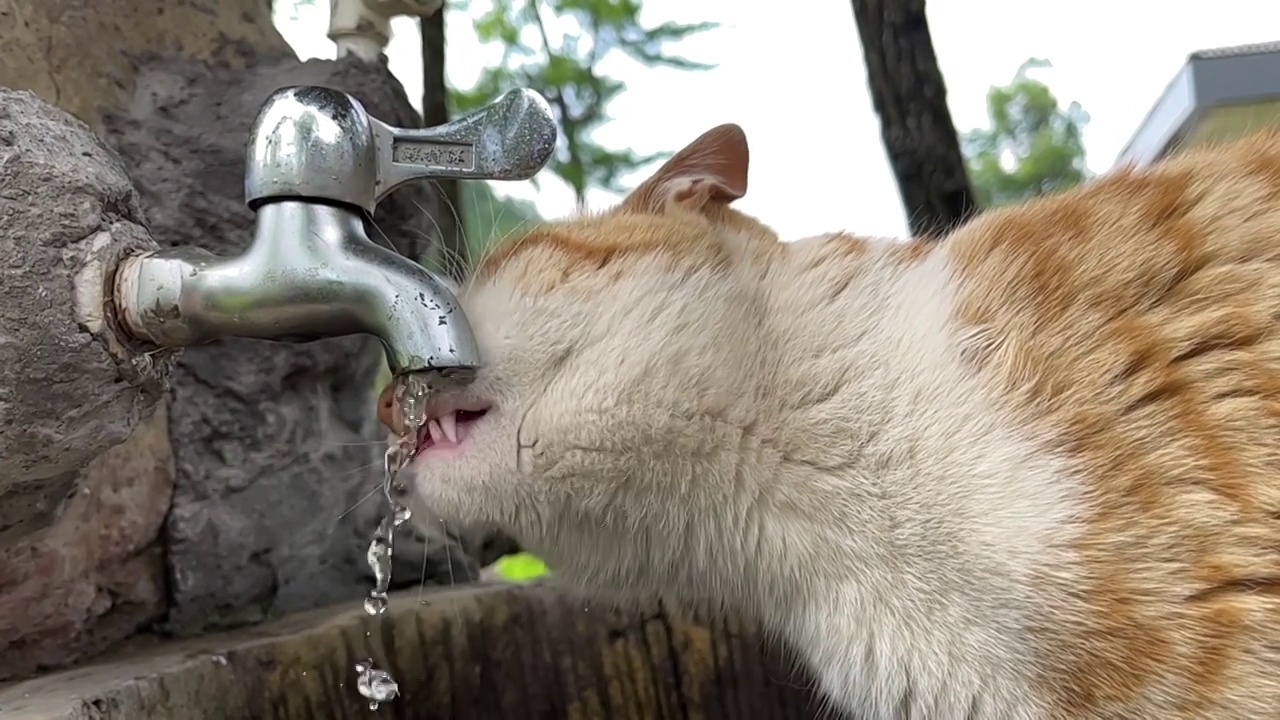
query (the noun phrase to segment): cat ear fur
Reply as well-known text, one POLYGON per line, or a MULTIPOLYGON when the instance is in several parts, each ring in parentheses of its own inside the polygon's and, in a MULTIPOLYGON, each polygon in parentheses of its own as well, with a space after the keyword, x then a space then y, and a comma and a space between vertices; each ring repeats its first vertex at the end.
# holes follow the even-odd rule
POLYGON ((744 196, 747 189, 749 154, 747 139, 741 127, 735 124, 724 124, 707 131, 674 155, 652 176, 633 191, 624 201, 623 207, 640 212, 663 212, 671 202, 695 211, 712 205, 724 206, 744 196))

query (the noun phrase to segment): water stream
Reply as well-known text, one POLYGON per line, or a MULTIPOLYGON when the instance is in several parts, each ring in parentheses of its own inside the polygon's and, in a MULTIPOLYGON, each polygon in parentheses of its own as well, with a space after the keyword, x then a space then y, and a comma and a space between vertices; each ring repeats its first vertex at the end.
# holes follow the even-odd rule
MULTIPOLYGON (((375 584, 364 602, 365 612, 371 616, 381 616, 387 608, 387 593, 390 588, 395 531, 411 517, 411 511, 398 500, 406 494, 403 481, 398 477, 402 469, 411 461, 417 442, 418 431, 426 422, 426 406, 432 386, 429 379, 422 375, 408 375, 397 379, 394 391, 394 400, 403 431, 398 440, 391 443, 384 458, 383 494, 388 509, 380 522, 368 547, 366 558, 375 578, 375 584)), ((376 710, 380 703, 392 701, 399 693, 398 684, 389 672, 377 668, 371 658, 356 662, 355 669, 358 675, 357 689, 369 702, 370 710, 376 710)))

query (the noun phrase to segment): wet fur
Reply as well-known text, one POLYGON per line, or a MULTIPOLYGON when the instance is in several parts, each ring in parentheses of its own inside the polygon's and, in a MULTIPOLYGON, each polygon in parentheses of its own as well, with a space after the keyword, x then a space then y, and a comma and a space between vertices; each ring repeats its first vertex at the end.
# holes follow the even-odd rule
POLYGON ((783 243, 766 227, 728 207, 746 188, 747 144, 735 126, 721 126, 692 143, 622 204, 609 212, 546 225, 500 248, 480 267, 462 294, 487 364, 469 394, 495 403, 461 456, 416 468, 417 501, 448 521, 499 525, 581 587, 715 603, 754 615, 798 650, 835 706, 868 718, 1261 718, 1280 708, 1280 191, 1280 138, 1267 134, 1221 149, 1188 154, 1146 171, 1121 171, 1061 195, 986 213, 938 243, 903 243, 834 235, 783 243))

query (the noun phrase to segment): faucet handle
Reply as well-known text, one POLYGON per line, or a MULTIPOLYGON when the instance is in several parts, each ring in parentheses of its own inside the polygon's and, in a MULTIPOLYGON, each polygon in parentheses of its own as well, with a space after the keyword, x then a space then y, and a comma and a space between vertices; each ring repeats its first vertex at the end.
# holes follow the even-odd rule
POLYGON ((553 155, 558 135, 555 119, 546 100, 534 90, 519 89, 508 92, 492 103, 444 125, 420 129, 395 128, 370 116, 377 156, 375 203, 403 184, 419 179, 446 178, 485 180, 523 180, 531 178, 547 164, 553 155))
POLYGON ((532 177, 547 164, 555 150, 558 132, 550 107, 538 93, 527 89, 512 90, 488 105, 444 125, 423 129, 397 128, 371 117, 354 97, 334 89, 315 86, 296 86, 278 89, 267 99, 254 123, 248 144, 245 180, 245 200, 255 210, 271 200, 328 200, 358 207, 368 213, 395 188, 414 180, 437 178, 524 180, 532 177))

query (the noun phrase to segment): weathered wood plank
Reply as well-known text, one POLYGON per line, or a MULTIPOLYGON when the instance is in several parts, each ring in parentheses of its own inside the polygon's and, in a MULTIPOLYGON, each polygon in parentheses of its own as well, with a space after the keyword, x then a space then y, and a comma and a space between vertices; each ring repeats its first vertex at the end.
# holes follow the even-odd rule
POLYGON ((623 610, 597 604, 547 585, 481 586, 429 593, 419 601, 417 591, 398 594, 382 621, 365 616, 356 601, 334 608, 301 614, 246 631, 155 645, 79 668, 0 690, 0 714, 13 720, 257 720, 352 719, 437 720, 487 718, 734 720, 803 720, 819 717, 820 703, 802 677, 749 626, 732 619, 706 620, 651 604, 623 610), (370 655, 399 680, 403 696, 372 713, 355 689, 354 662, 370 655))

